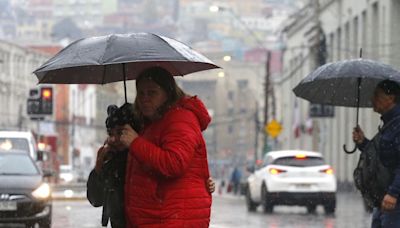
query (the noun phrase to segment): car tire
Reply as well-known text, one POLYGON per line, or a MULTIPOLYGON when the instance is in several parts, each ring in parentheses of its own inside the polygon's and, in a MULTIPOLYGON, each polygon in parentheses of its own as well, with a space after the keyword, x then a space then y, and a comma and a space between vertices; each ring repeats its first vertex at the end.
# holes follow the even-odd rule
POLYGON ((49 216, 46 218, 39 221, 39 227, 42 228, 51 228, 51 224, 52 222, 51 217, 51 213, 50 216, 49 216))
POLYGON ((248 186, 247 185, 246 196, 246 200, 247 210, 250 212, 255 212, 258 206, 259 205, 252 200, 250 191, 248 186))
POLYGON ((49 219, 45 220, 44 220, 39 223, 39 227, 42 228, 51 228, 51 220, 47 220, 49 219))
POLYGON ((307 208, 307 212, 311 214, 314 214, 316 211, 316 207, 318 206, 314 205, 308 205, 307 208))
POLYGON ((329 215, 334 213, 336 208, 336 201, 331 201, 333 202, 330 202, 324 205, 324 209, 326 215, 327 214, 329 215))
POLYGON ((27 228, 35 228, 35 223, 31 224, 32 223, 29 223, 24 226, 27 228))
POLYGON ((274 206, 271 201, 270 201, 268 192, 267 187, 263 183, 261 190, 261 202, 263 209, 264 213, 271 213, 273 212, 273 208, 274 206))

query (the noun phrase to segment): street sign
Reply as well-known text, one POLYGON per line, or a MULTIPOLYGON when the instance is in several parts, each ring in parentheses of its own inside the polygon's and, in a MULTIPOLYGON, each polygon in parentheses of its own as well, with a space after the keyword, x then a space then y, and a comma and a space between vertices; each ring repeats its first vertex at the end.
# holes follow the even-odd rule
POLYGON ((281 124, 277 122, 277 121, 273 119, 265 126, 265 132, 270 136, 273 138, 275 138, 281 133, 282 129, 282 128, 281 124))

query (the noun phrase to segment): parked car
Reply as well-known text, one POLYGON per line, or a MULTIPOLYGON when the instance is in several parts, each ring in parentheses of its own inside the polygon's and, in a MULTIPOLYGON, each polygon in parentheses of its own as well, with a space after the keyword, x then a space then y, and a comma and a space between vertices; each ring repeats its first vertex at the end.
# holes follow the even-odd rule
POLYGON ((37 224, 42 228, 51 228, 52 212, 51 190, 49 184, 44 181, 44 178, 50 175, 50 174, 42 172, 37 165, 29 155, 28 151, 14 150, 0 150, 0 224, 24 224, 28 227, 33 227, 37 224))
POLYGON ((326 213, 330 214, 334 213, 336 206, 336 192, 337 188, 336 179, 333 170, 329 165, 325 163, 321 154, 316 152, 303 151, 299 150, 285 150, 283 151, 275 151, 267 153, 264 160, 264 165, 248 177, 247 182, 246 201, 248 211, 255 211, 258 205, 262 206, 264 212, 271 213, 275 205, 298 205, 307 207, 309 213, 315 212, 317 205, 322 205, 326 213))
POLYGON ((37 143, 33 135, 30 131, 12 131, 0 130, 0 149, 7 150, 8 150, 12 149, 26 151, 35 161, 37 158, 37 143))

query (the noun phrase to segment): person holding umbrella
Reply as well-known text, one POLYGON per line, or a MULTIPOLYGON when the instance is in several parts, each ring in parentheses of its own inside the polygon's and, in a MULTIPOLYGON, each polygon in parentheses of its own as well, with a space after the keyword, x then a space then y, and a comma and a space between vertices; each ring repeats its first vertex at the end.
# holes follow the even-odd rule
POLYGON ((134 227, 151 224, 157 227, 181 227, 185 225, 189 227, 208 227, 210 219, 211 195, 204 186, 209 177, 209 173, 205 143, 201 132, 206 129, 211 119, 202 102, 196 97, 189 97, 177 86, 172 76, 182 76, 196 72, 220 68, 206 57, 184 44, 174 39, 150 33, 131 33, 127 34, 112 34, 104 36, 84 38, 70 44, 34 71, 39 84, 102 84, 124 81, 125 103, 128 103, 126 85, 126 80, 136 80, 137 94, 135 105, 135 112, 140 118, 138 130, 134 130, 126 123, 119 139, 129 149, 127 161, 125 189, 125 210, 128 216, 127 227, 134 227))
MULTIPOLYGON (((95 207, 103 206, 102 219, 102 226, 107 226, 109 220, 112 228, 121 228, 126 227, 126 223, 124 209, 124 183, 128 149, 122 144, 119 138, 123 129, 124 123, 128 123, 137 130, 135 126, 139 125, 133 117, 133 105, 129 103, 126 103, 119 108, 115 105, 108 106, 107 112, 108 116, 106 120, 107 133, 109 135, 104 144, 98 151, 97 155, 96 164, 89 176, 87 183, 87 197, 90 203, 95 207)), ((215 190, 215 184, 210 176, 206 184, 207 189, 212 194, 215 190)))
POLYGON ((392 176, 392 180, 390 185, 386 187, 386 192, 381 203, 373 209, 372 223, 371 227, 400 227, 400 200, 398 200, 400 192, 400 104, 400 87, 396 82, 389 80, 385 80, 377 84, 372 98, 373 110, 381 115, 383 125, 377 135, 380 135, 372 140, 367 139, 359 126, 355 127, 353 131, 353 140, 357 146, 363 153, 370 149, 375 149, 383 165, 388 168, 392 176))
POLYGON ((135 112, 143 124, 139 132, 135 131, 130 125, 126 124, 120 138, 121 142, 129 148, 126 178, 125 195, 125 207, 127 218, 127 227, 208 227, 210 221, 211 201, 211 195, 205 187, 209 174, 205 141, 201 132, 206 129, 211 120, 206 108, 202 102, 196 96, 192 97, 187 95, 179 88, 170 72, 160 67, 152 67, 142 71, 136 81, 137 95, 135 101, 135 112))

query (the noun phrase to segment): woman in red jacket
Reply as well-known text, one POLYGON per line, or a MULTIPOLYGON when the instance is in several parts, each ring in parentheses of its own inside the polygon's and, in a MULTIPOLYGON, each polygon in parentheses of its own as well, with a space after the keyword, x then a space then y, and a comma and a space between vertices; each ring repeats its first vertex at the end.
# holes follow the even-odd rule
POLYGON ((209 227, 212 196, 205 187, 209 176, 206 147, 202 133, 207 127, 211 119, 203 103, 196 97, 191 97, 185 94, 177 85, 172 75, 164 69, 159 67, 154 67, 146 70, 136 79, 137 96, 135 102, 135 112, 142 120, 143 126, 140 126, 140 132, 136 132, 129 125, 125 125, 120 140, 129 148, 125 187, 125 208, 127 219, 127 227, 209 227))

